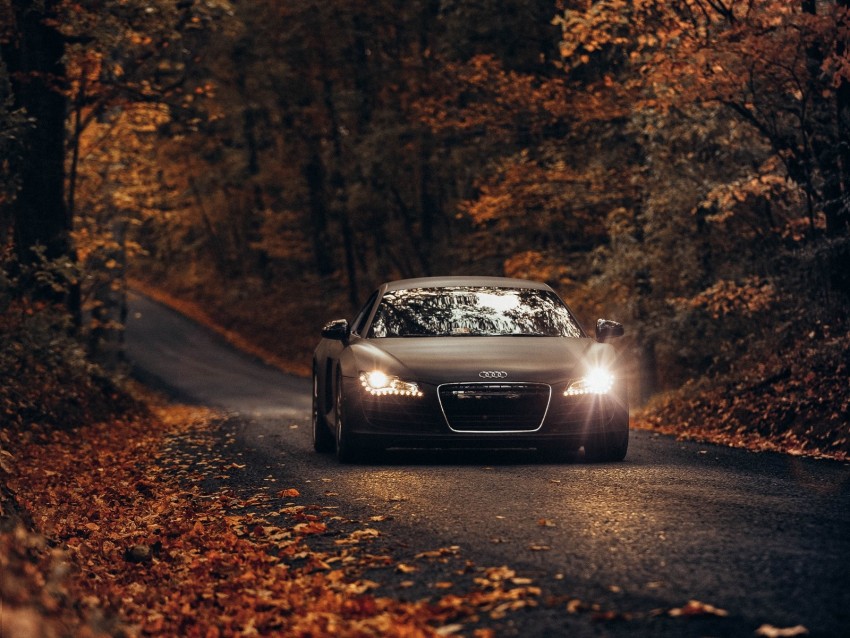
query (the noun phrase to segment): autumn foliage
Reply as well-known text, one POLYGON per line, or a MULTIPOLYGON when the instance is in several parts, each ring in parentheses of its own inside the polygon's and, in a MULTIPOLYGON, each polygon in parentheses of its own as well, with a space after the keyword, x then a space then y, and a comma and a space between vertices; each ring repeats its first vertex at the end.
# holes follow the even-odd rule
MULTIPOLYGON (((849 454, 848 318, 850 296, 850 7, 847 0, 483 0, 473 3, 369 0, 316 2, 124 0, 0 1, 0 387, 0 634, 41 635, 433 635, 467 628, 483 636, 482 621, 541 604, 540 589, 508 567, 467 566, 451 546, 400 561, 367 550, 381 534, 379 521, 366 521, 327 544, 342 523, 330 512, 303 502, 291 486, 239 498, 225 489, 207 493, 198 484, 240 469, 187 451, 210 446, 215 416, 202 411, 160 407, 152 415, 125 389, 121 344, 129 282, 214 327, 236 344, 290 371, 305 373, 322 321, 350 314, 376 283, 397 277, 465 272, 540 279, 556 286, 588 326, 602 314, 627 324, 619 353, 631 362, 636 425, 720 443, 843 459, 849 454), (403 600, 383 595, 364 572, 378 567, 410 579, 429 561, 456 561, 469 586, 461 592, 445 582, 428 600, 403 600)), ((625 618, 572 599, 565 609, 607 622, 625 618)), ((724 610, 693 600, 668 615, 723 615, 724 610)))

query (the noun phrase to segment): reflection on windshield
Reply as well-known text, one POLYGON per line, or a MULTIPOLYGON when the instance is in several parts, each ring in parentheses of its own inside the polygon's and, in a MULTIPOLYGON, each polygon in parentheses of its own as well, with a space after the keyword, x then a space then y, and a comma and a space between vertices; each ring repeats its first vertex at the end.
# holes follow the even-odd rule
POLYGON ((400 290, 386 293, 382 299, 369 332, 371 338, 437 336, 518 336, 581 337, 581 330, 557 296, 546 290, 484 287, 447 287, 400 290))

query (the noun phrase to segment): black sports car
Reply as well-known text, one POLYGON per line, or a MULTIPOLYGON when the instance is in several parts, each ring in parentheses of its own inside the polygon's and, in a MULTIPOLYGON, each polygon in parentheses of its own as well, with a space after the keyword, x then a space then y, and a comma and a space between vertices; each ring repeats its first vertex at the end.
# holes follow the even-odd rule
POLYGON ((426 447, 530 447, 557 454, 584 448, 586 459, 614 462, 625 458, 629 437, 628 401, 615 350, 606 340, 624 334, 620 323, 599 319, 594 340, 590 339, 563 301, 545 284, 516 279, 484 277, 444 277, 402 280, 383 284, 373 293, 351 324, 343 318, 326 324, 313 359, 313 443, 318 452, 336 452, 340 461, 353 461, 365 450, 426 447))

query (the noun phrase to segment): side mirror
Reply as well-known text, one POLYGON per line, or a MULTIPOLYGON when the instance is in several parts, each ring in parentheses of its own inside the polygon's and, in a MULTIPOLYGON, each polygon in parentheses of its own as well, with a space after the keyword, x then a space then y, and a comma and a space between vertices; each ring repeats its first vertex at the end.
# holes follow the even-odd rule
POLYGON ((321 332, 322 337, 333 340, 344 341, 349 337, 349 325, 347 319, 338 319, 327 323, 323 328, 321 332))
POLYGON ((624 336, 624 327, 619 323, 614 321, 603 319, 598 319, 596 326, 596 340, 601 343, 604 343, 607 339, 624 336))

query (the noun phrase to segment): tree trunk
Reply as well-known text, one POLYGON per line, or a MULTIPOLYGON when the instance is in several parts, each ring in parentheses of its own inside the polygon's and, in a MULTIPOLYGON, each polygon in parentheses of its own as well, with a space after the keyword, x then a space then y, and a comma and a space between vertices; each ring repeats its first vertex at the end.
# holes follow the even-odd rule
POLYGON ((329 243, 328 224, 328 214, 325 185, 325 170, 317 147, 310 152, 310 159, 303 167, 303 173, 307 187, 310 216, 310 233, 316 270, 318 275, 324 277, 333 273, 335 266, 331 247, 329 243))
MULTIPOLYGON (((846 78, 842 78, 836 92, 836 110, 840 182, 843 206, 836 220, 836 234, 846 234, 850 228, 850 206, 847 202, 850 192, 850 82, 846 78)), ((846 54, 850 42, 838 40, 836 53, 839 58, 843 58, 846 54)), ((845 8, 850 8, 850 0, 838 0, 838 6, 845 8)), ((839 30, 845 33, 848 26, 846 16, 839 30)))
POLYGON ((12 79, 16 105, 25 108, 27 113, 35 121, 27 140, 29 160, 24 163, 21 188, 15 203, 14 214, 16 252, 21 262, 30 264, 34 257, 32 247, 39 244, 45 247, 47 257, 52 259, 71 255, 70 232, 72 223, 64 203, 64 154, 66 99, 62 92, 65 72, 62 62, 64 44, 61 34, 47 22, 57 2, 47 0, 40 11, 37 3, 15 0, 13 4, 18 28, 18 38, 3 47, 3 54, 12 79))

